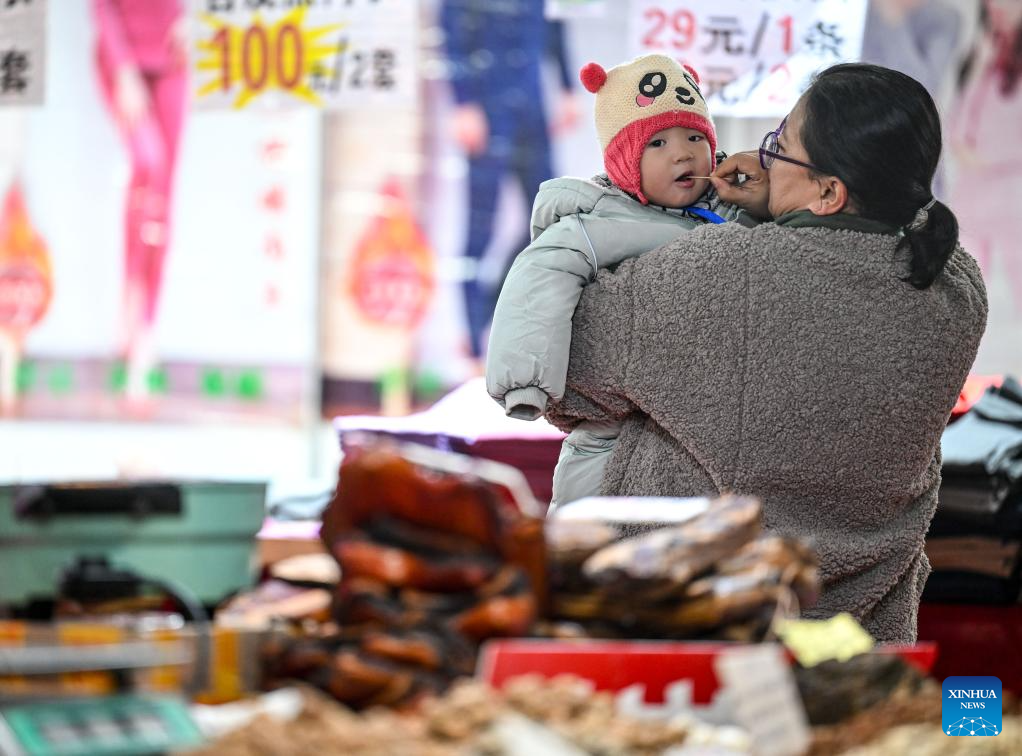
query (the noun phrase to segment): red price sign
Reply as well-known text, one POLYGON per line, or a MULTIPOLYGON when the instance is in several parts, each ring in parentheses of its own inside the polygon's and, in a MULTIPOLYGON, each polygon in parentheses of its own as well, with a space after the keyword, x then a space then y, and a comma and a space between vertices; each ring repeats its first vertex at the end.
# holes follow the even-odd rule
POLYGON ((396 250, 392 257, 365 261, 356 270, 354 294, 358 308, 366 318, 380 324, 404 328, 412 328, 420 322, 428 305, 432 289, 432 282, 415 263, 405 257, 401 251, 396 250))
POLYGON ((326 108, 365 107, 367 97, 374 104, 406 102, 414 95, 418 73, 415 67, 417 4, 402 0, 349 0, 333 3, 290 2, 221 4, 197 15, 193 77, 198 83, 196 106, 204 108, 244 108, 255 101, 273 108, 303 102, 326 108))
POLYGON ((730 55, 757 55, 767 32, 777 33, 781 53, 789 56, 794 50, 794 17, 788 14, 773 18, 762 16, 749 25, 750 39, 748 44, 741 42, 739 38, 746 36, 747 30, 739 17, 711 16, 701 26, 699 18, 693 11, 685 8, 675 9, 654 6, 645 9, 643 13, 645 24, 641 44, 650 52, 659 50, 667 52, 674 51, 683 52, 692 50, 701 32, 705 37, 706 46, 698 53, 705 54, 712 52, 722 38, 723 50, 730 55))
POLYGON ((675 10, 671 11, 661 7, 652 7, 646 9, 643 16, 647 23, 647 30, 643 37, 642 44, 651 50, 664 49, 671 49, 681 51, 689 50, 696 39, 697 21, 694 13, 686 9, 675 10))
POLYGON ((48 278, 35 266, 25 263, 11 263, 0 267, 0 329, 17 334, 23 334, 28 331, 41 320, 47 309, 51 295, 51 288, 48 278))
POLYGON ((815 71, 842 61, 856 59, 861 49, 868 0, 712 0, 631 0, 630 44, 634 55, 661 53, 694 67, 700 75, 701 91, 715 115, 750 116, 779 116, 790 110, 815 71))
POLYGON ((329 66, 337 53, 337 44, 325 44, 323 38, 342 28, 341 24, 314 26, 305 24, 305 9, 299 8, 272 22, 265 22, 258 13, 239 25, 208 14, 202 17, 211 29, 212 35, 198 40, 197 75, 204 82, 198 91, 199 100, 217 95, 234 96, 233 107, 241 108, 260 95, 272 91, 282 92, 316 104, 321 104, 313 83, 313 75, 329 66))
POLYGON ((230 27, 224 27, 217 31, 211 41, 220 60, 220 89, 227 91, 238 85, 258 93, 272 83, 285 90, 292 90, 298 87, 305 73, 305 45, 300 31, 293 23, 286 23, 277 27, 258 24, 247 28, 240 33, 230 27))
POLYGON ((388 181, 380 193, 388 209, 372 220, 356 249, 352 266, 351 293, 358 309, 366 319, 381 325, 411 330, 420 323, 431 300, 435 286, 433 254, 396 181, 388 181))

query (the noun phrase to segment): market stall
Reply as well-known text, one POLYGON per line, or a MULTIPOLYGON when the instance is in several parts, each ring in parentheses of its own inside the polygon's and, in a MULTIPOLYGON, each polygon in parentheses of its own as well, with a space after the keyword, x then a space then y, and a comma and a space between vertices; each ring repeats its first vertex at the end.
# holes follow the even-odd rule
MULTIPOLYGON (((754 498, 585 500, 544 521, 523 474, 503 464, 376 437, 351 438, 333 498, 322 514, 318 553, 280 559, 264 568, 257 584, 232 585, 215 601, 167 579, 148 584, 114 551, 64 574, 47 621, 11 620, 0 623, 0 689, 4 744, 13 753, 62 753, 61 742, 89 742, 93 753, 201 746, 201 753, 250 754, 302 752, 313 747, 321 753, 706 753, 806 753, 885 752, 886 744, 940 737, 942 695, 932 670, 943 649, 933 643, 879 647, 847 614, 826 622, 799 621, 800 608, 811 606, 819 586, 812 546, 762 534, 759 503, 754 498)), ((1017 703, 1005 684, 999 736, 984 753, 1012 753, 1021 733, 1017 703)), ((182 568, 169 564, 160 574, 184 575, 182 568)), ((227 578, 225 564, 205 568, 227 578)), ((37 589, 32 611, 42 612, 37 589)))

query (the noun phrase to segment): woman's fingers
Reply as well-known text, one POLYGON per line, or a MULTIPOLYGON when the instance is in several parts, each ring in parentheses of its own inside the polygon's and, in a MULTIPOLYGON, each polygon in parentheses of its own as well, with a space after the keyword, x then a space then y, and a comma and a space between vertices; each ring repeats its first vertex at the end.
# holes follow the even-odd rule
POLYGON ((731 156, 722 162, 711 175, 710 180, 722 200, 739 206, 757 218, 766 219, 771 217, 768 209, 769 199, 769 173, 760 165, 757 152, 742 152, 731 156), (743 175, 745 180, 739 180, 743 175))
POLYGON ((727 158, 719 164, 713 173, 713 175, 728 179, 737 178, 738 173, 750 176, 764 172, 759 163, 757 152, 738 152, 727 158))

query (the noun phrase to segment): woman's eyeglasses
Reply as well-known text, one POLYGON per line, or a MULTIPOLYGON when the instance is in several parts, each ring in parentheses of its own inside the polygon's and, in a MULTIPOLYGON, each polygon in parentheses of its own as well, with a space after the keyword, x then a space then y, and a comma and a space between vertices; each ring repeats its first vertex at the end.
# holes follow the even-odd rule
POLYGON ((819 173, 824 173, 811 164, 804 162, 782 155, 777 152, 779 137, 785 126, 787 118, 785 118, 776 130, 771 131, 766 134, 759 149, 759 160, 762 168, 767 171, 776 158, 777 159, 810 169, 819 173))

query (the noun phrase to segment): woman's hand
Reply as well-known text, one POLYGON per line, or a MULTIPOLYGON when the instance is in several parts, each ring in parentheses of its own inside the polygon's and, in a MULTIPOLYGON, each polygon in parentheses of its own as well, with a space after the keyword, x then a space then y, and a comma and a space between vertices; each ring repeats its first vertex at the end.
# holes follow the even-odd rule
POLYGON ((149 96, 145 85, 138 70, 132 66, 126 66, 117 70, 116 74, 114 98, 117 115, 129 130, 133 128, 144 119, 149 111, 150 103, 149 96))
POLYGON ((769 220, 771 216, 768 208, 769 200, 769 173, 761 167, 756 151, 737 153, 720 163, 710 176, 710 180, 722 200, 737 205, 756 218, 769 220), (745 174, 745 180, 739 183, 739 174, 745 174))

